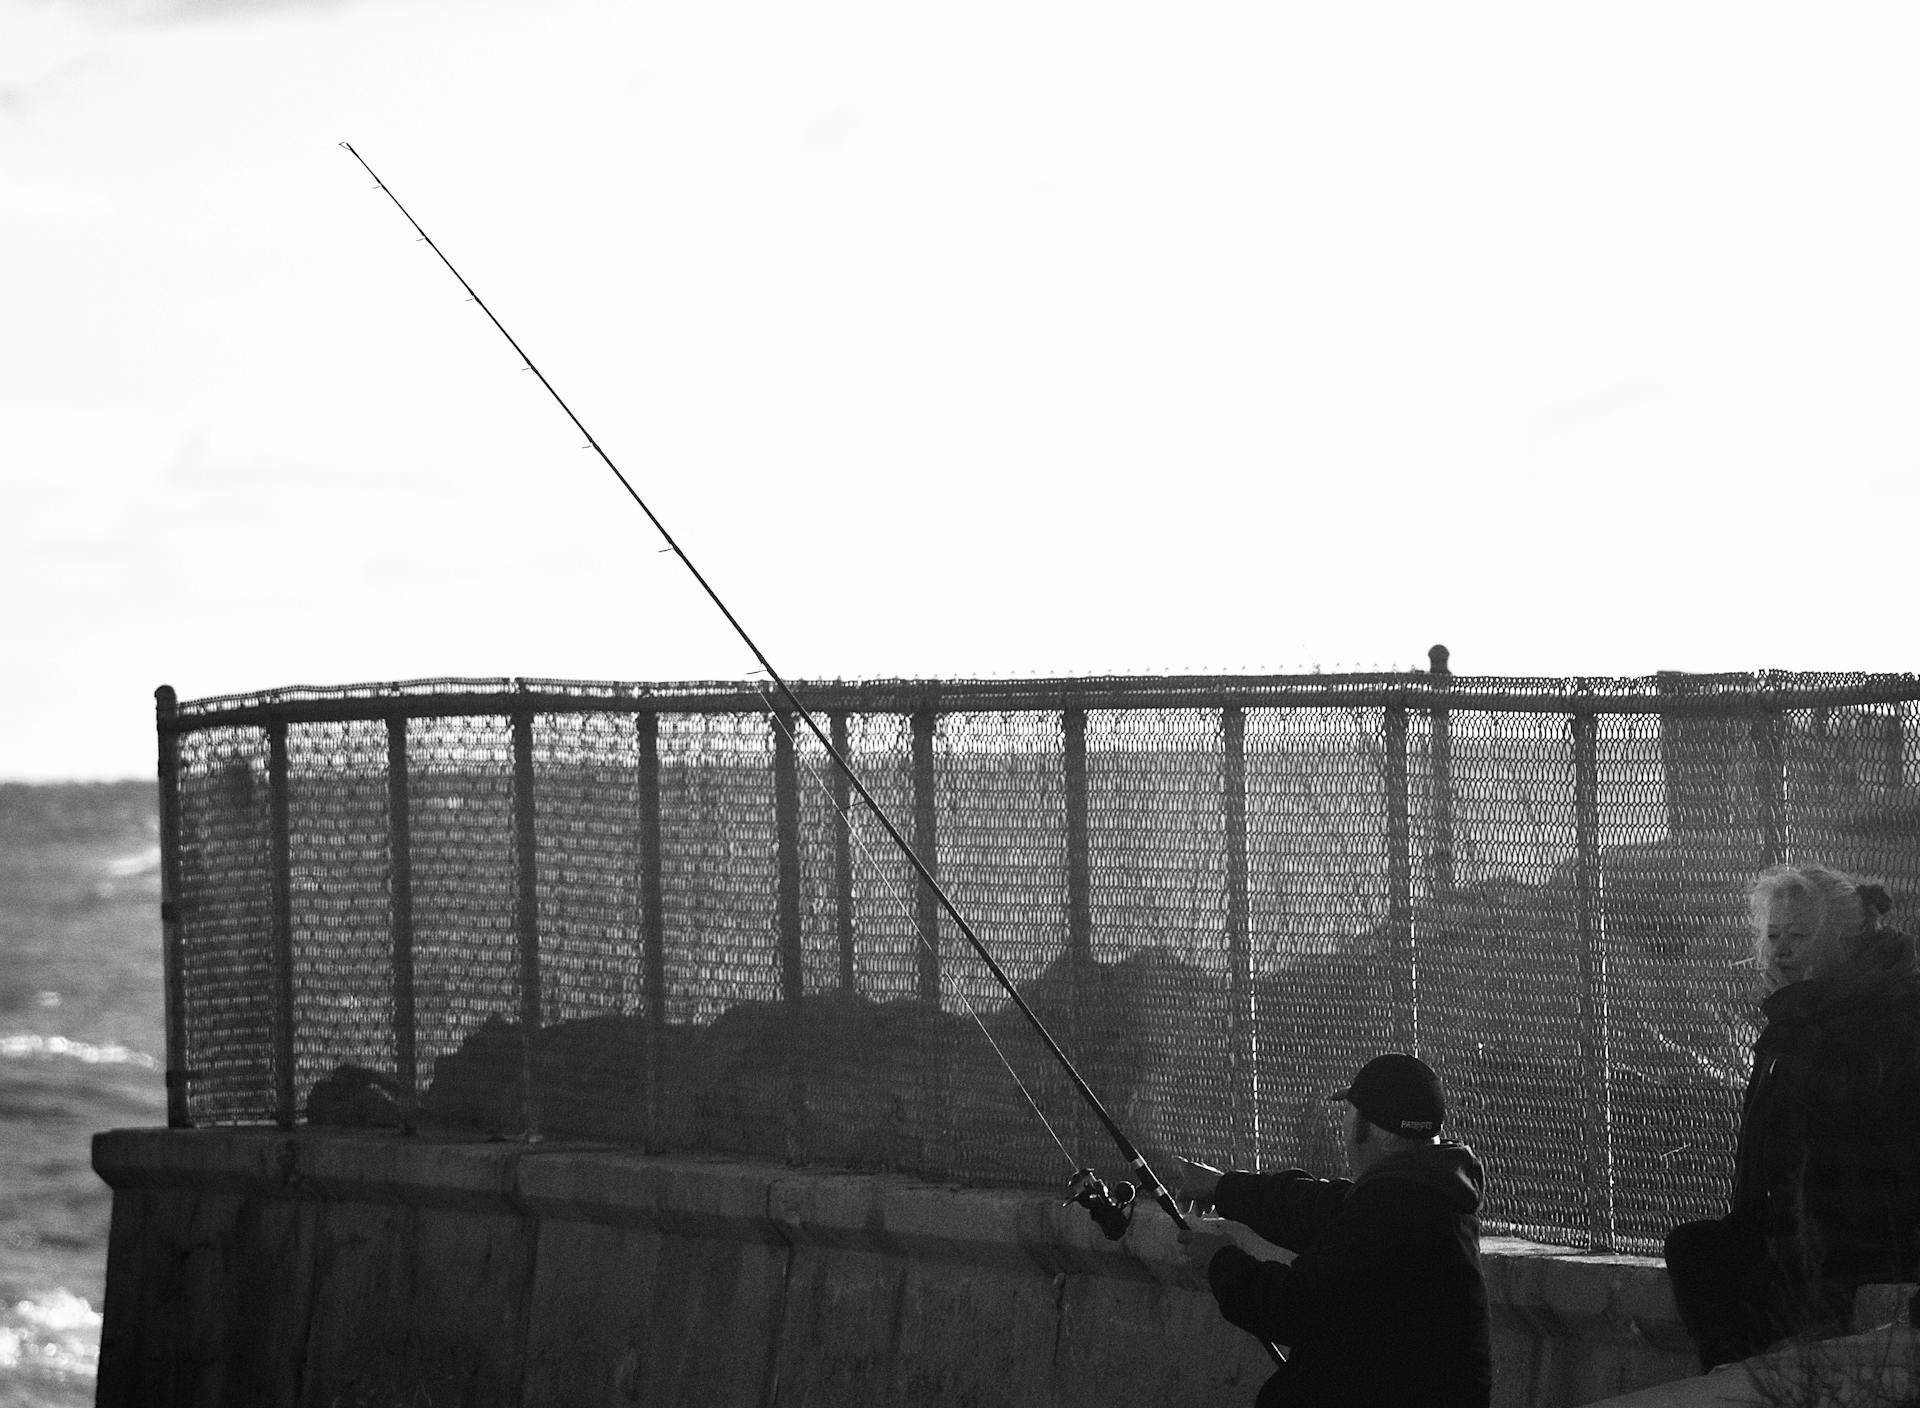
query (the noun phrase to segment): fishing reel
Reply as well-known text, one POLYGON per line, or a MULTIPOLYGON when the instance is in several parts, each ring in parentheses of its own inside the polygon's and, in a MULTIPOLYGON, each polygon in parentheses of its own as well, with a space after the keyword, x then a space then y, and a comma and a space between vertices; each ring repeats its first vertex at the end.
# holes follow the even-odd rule
POLYGON ((1090 1168, 1081 1168, 1067 1182, 1068 1197, 1062 1205, 1077 1203, 1085 1208, 1107 1238, 1116 1241, 1124 1237, 1131 1224, 1137 1193, 1135 1185, 1125 1180, 1119 1181, 1110 1187, 1090 1168))

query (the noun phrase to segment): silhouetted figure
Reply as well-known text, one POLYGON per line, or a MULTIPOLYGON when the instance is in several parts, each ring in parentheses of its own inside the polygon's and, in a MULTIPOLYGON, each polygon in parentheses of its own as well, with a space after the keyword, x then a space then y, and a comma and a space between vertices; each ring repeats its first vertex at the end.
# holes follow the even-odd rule
POLYGON ((1729 1217, 1679 1225, 1666 1237, 1666 1259, 1678 1307, 1706 1370, 1751 1356, 1788 1337, 1844 1333, 1860 1285, 1913 1281, 1920 1266, 1920 968, 1913 939, 1883 922, 1891 901, 1879 885, 1822 866, 1782 867, 1764 873, 1752 888, 1755 954, 1769 989, 1743 1107, 1729 1217))
POLYGON ((1225 1319, 1264 1340, 1291 1348, 1290 1361, 1261 1387, 1256 1408, 1408 1408, 1486 1408, 1492 1395, 1488 1301, 1480 1263, 1478 1217, 1485 1176, 1469 1147, 1437 1137, 1446 1113, 1440 1082, 1431 1068, 1411 1055, 1387 1054, 1368 1062, 1339 1098, 1352 1105, 1347 1148, 1354 1179, 1319 1179, 1297 1169, 1274 1173, 1226 1172, 1184 1160, 1175 1196, 1201 1210, 1210 1208, 1296 1255, 1291 1264, 1254 1258, 1223 1235, 1202 1230, 1182 1233, 1188 1258, 1204 1271, 1225 1319))

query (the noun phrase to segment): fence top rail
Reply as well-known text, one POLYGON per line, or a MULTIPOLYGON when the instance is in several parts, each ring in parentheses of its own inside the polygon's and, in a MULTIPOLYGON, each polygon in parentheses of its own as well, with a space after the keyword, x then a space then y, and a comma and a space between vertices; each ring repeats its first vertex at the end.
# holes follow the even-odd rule
MULTIPOLYGON (((995 712, 1222 708, 1407 709, 1584 715, 1609 714, 1745 715, 1920 700, 1920 675, 1767 671, 1719 674, 1669 674, 1632 678, 1506 678, 1409 671, 1405 673, 1066 677, 1038 679, 944 679, 794 682, 793 690, 810 711, 825 713, 995 712)), ((285 722, 327 722, 490 715, 586 713, 761 713, 782 706, 769 687, 729 681, 635 682, 447 678, 328 686, 298 685, 177 703, 169 686, 157 689, 160 728, 167 734, 285 722)))

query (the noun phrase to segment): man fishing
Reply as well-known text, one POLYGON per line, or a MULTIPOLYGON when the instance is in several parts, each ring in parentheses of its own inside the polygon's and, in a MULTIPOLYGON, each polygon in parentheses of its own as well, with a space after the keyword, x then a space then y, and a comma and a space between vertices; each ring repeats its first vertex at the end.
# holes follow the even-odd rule
POLYGON ((1289 1361, 1260 1389, 1256 1408, 1485 1408, 1491 1398, 1491 1353, 1487 1296, 1480 1265, 1478 1212, 1485 1182, 1482 1169, 1468 1146, 1438 1137, 1446 1110, 1439 1077, 1417 1057, 1394 1052, 1370 1060, 1338 1098, 1351 1106, 1346 1142, 1353 1179, 1321 1179, 1296 1169, 1270 1173, 1226 1171, 1183 1159, 1175 1200, 1243 1224, 1265 1240, 1297 1254, 1291 1263, 1252 1257, 1222 1233, 1198 1229, 1179 1234, 1189 1259, 1205 1274, 1224 1318, 1258 1337, 1290 1348, 1289 1361))

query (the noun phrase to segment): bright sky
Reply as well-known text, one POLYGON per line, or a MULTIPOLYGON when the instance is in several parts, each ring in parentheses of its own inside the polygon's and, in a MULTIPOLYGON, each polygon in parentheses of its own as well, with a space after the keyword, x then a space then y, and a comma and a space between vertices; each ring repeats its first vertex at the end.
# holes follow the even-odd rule
POLYGON ((477 288, 789 677, 1407 668, 1444 640, 1462 674, 1643 674, 1659 669, 1910 669, 1920 354, 1920 13, 1908 5, 1183 4, 469 0, 0 0, 0 778, 151 774, 152 695, 443 675, 742 679, 753 661, 506 344, 337 142, 350 140, 477 288))

